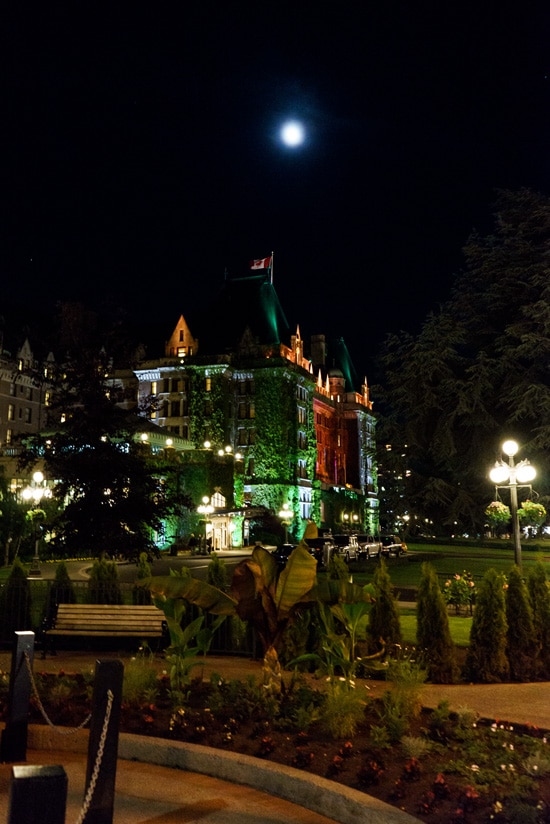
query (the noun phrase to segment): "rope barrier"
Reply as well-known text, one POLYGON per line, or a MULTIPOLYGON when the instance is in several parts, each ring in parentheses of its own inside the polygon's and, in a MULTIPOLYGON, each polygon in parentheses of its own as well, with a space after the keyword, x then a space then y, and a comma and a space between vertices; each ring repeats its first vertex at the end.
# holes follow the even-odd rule
POLYGON ((53 723, 49 717, 42 703, 34 677, 28 653, 25 650, 24 656, 33 694, 37 702, 39 710, 47 724, 57 733, 61 735, 69 735, 74 734, 85 727, 91 720, 92 714, 90 713, 79 726, 72 728, 60 728, 53 723))
MULTIPOLYGON (((107 704, 96 756, 89 784, 86 791, 82 807, 76 824, 82 824, 88 812, 96 786, 103 758, 106 740, 114 699, 114 693, 109 689, 107 693, 107 704)), ((63 735, 74 734, 85 727, 90 721, 92 717, 91 712, 78 727, 67 729, 61 729, 54 724, 49 717, 42 703, 34 677, 29 656, 25 650, 24 658, 30 681, 32 690, 40 711, 47 724, 57 733, 63 735)))

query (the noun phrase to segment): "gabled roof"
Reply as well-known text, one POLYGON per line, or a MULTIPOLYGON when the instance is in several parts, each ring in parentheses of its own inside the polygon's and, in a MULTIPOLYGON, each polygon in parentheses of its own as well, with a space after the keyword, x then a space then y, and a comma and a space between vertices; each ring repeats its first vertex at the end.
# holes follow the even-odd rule
POLYGON ((200 333, 200 354, 214 354, 235 351, 245 335, 261 346, 288 342, 290 338, 290 329, 269 275, 263 272, 259 275, 253 275, 237 278, 227 278, 218 295, 209 306, 200 333))

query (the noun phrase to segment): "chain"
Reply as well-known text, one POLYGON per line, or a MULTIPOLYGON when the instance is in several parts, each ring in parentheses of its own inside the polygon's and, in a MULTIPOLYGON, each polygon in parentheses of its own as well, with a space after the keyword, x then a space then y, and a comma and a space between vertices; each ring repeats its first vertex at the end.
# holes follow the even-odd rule
POLYGON ((107 733, 114 697, 113 691, 107 690, 107 705, 95 763, 91 777, 89 786, 86 792, 81 812, 77 820, 76 824, 82 824, 88 811, 93 795, 97 781, 102 761, 107 733))
POLYGON ((85 727, 89 722, 91 720, 92 714, 90 713, 79 726, 67 729, 56 726, 49 717, 44 707, 39 694, 32 670, 28 653, 25 650, 24 655, 27 670, 30 678, 32 690, 40 711, 47 724, 60 735, 69 735, 74 734, 85 727))

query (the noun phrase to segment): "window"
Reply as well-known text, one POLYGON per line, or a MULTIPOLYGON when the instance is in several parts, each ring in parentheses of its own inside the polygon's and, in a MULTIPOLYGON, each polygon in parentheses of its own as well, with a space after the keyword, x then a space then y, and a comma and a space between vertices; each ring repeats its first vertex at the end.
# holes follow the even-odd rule
POLYGON ((157 393, 157 381, 152 381, 151 384, 151 393, 152 395, 156 395, 157 393))
POLYGON ((10 445, 12 442, 12 438, 13 434, 12 429, 7 429, 6 432, 6 445, 10 445))
POLYGON ((186 347, 184 346, 177 348, 177 356, 181 358, 185 357, 186 355, 186 347))
POLYGON ((30 424, 32 421, 32 411, 30 407, 26 407, 25 410, 25 416, 24 414, 25 423, 30 424))
POLYGON ((172 380, 172 390, 170 390, 174 393, 178 393, 179 391, 179 379, 176 378, 172 380))
POLYGON ((47 389, 44 396, 44 400, 45 406, 49 406, 51 405, 52 397, 51 392, 47 389))
POLYGON ((212 381, 210 377, 207 377, 205 381, 205 390, 208 392, 210 392, 212 388, 212 381))
POLYGON ((204 412, 205 416, 209 416, 208 417, 212 415, 212 405, 211 401, 207 400, 209 401, 205 401, 204 408, 204 412))
POLYGON ((238 433, 238 444, 241 445, 248 445, 248 432, 249 431, 244 428, 239 428, 238 433))
POLYGON ((180 403, 179 401, 175 401, 171 403, 170 417, 179 417, 180 413, 180 403))
POLYGON ((181 330, 180 328, 179 335, 179 342, 183 342, 184 340, 184 330, 181 330))
POLYGON ((10 385, 9 392, 10 396, 15 396, 16 392, 16 387, 14 383, 11 383, 10 385))
POLYGON ((245 419, 246 417, 246 411, 247 407, 245 402, 241 402, 238 406, 238 418, 241 419, 245 419))
POLYGON ((254 418, 255 416, 255 406, 253 401, 251 401, 249 405, 249 416, 250 418, 254 418))
POLYGON ((164 378, 166 379, 163 379, 163 391, 164 393, 168 393, 169 391, 169 383, 170 383, 168 378, 164 378))
POLYGON ((14 404, 8 404, 8 408, 7 419, 9 421, 11 421, 15 419, 15 409, 14 404))

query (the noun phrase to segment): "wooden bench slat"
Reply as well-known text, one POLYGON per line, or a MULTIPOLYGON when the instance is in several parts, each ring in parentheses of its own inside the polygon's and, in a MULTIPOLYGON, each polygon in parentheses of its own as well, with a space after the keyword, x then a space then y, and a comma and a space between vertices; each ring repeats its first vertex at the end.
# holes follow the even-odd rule
POLYGON ((69 637, 85 636, 96 637, 109 637, 158 638, 164 636, 165 622, 164 613, 153 605, 114 605, 92 604, 59 604, 55 621, 52 627, 44 630, 44 636, 69 637))

